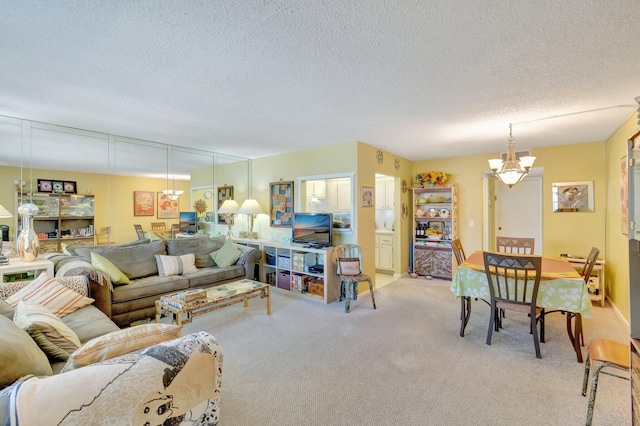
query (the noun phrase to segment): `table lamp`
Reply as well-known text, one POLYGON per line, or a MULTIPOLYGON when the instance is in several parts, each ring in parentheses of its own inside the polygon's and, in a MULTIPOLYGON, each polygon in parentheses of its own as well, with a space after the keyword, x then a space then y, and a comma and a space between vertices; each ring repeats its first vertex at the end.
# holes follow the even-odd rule
POLYGON ((219 208, 217 213, 221 215, 225 215, 225 221, 228 227, 228 231, 227 238, 231 238, 232 234, 231 230, 234 223, 234 219, 239 208, 237 201, 230 199, 224 201, 224 202, 219 208))
POLYGON ((246 214, 248 219, 249 235, 250 237, 255 239, 253 232, 253 226, 256 214, 263 214, 264 212, 258 202, 254 199, 249 199, 245 200, 241 206, 237 211, 237 213, 242 214, 246 214))

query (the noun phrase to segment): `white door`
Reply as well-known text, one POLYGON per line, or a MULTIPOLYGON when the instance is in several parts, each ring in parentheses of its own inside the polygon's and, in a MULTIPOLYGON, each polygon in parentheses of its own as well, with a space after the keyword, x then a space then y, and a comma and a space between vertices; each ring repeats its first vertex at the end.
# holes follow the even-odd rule
MULTIPOLYGON (((511 189, 497 180, 495 184, 495 236, 522 237, 535 237, 534 254, 541 254, 542 250, 542 176, 528 176, 511 189)), ((495 241, 489 245, 495 249, 495 241)))

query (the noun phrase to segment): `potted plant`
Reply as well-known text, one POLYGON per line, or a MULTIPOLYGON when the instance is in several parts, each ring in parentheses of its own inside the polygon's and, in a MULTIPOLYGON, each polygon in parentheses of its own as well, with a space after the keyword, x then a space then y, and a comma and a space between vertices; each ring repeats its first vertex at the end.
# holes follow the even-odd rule
POLYGON ((421 172, 416 174, 416 184, 420 186, 425 188, 438 186, 439 187, 444 187, 449 178, 448 174, 438 171, 431 171, 427 172, 421 172))

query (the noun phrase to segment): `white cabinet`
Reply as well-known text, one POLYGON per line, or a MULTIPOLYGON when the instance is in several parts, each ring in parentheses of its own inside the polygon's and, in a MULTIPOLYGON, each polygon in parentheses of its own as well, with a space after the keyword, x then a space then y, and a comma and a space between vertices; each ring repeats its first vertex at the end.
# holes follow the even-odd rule
POLYGON ((333 211, 340 210, 348 211, 351 207, 351 186, 350 179, 332 179, 328 181, 326 188, 326 193, 328 204, 328 209, 333 211))
POLYGON ((393 246, 393 235, 376 235, 375 240, 375 264, 377 269, 393 270, 394 266, 393 261, 393 255, 394 251, 393 246))
POLYGON ((322 199, 326 198, 326 182, 323 180, 316 180, 312 181, 306 181, 306 196, 315 198, 322 199))
POLYGON ((394 199, 395 195, 394 186, 394 177, 380 177, 376 179, 376 198, 375 202, 376 206, 376 209, 394 209, 394 199))

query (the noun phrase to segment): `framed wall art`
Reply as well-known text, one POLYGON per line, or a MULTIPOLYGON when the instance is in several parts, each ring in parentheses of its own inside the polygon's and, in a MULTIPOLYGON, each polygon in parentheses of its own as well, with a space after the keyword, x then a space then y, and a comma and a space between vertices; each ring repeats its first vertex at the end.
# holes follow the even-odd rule
POLYGON ((552 204, 554 212, 594 212, 594 204, 593 181, 577 181, 575 182, 560 182, 552 184, 552 204))
POLYGON ((157 219, 174 219, 179 217, 179 199, 173 200, 170 195, 163 192, 157 192, 157 219))
POLYGON ((37 178, 37 182, 38 192, 45 193, 49 193, 53 192, 53 189, 52 180, 38 179, 37 178))
POLYGON ((154 192, 150 191, 134 191, 134 216, 154 216, 154 205, 155 201, 154 192))
POLYGON ((292 227, 292 222, 293 212, 294 192, 293 181, 281 181, 270 183, 270 227, 292 227))
POLYGON ((374 187, 362 186, 361 189, 361 207, 373 207, 374 205, 374 187))
MULTIPOLYGON (((219 209, 225 201, 229 199, 233 199, 234 190, 234 186, 221 186, 217 188, 217 209, 219 209)), ((217 214, 217 224, 226 224, 225 217, 224 213, 223 215, 217 214)))
POLYGON ((71 194, 76 194, 77 192, 77 186, 75 181, 64 181, 63 184, 63 189, 64 193, 71 194))

